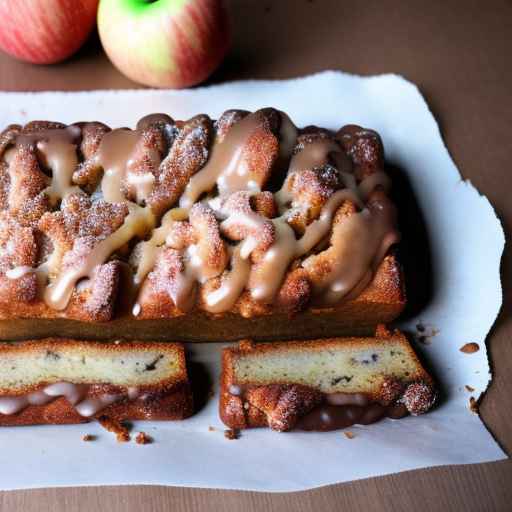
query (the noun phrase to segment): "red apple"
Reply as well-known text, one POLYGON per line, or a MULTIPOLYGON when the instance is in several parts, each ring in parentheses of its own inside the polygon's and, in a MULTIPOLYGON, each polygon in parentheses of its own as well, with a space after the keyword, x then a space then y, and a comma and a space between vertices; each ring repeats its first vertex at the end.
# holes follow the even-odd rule
POLYGON ((78 50, 84 42, 94 26, 97 12, 98 0, 0 0, 0 48, 9 54, 19 59, 38 64, 47 64, 62 61, 78 50))
POLYGON ((100 0, 98 15, 98 29, 104 49, 115 66, 124 74, 133 80, 149 86, 160 87, 181 88, 194 85, 206 79, 220 63, 228 50, 230 39, 228 19, 221 0, 100 0))

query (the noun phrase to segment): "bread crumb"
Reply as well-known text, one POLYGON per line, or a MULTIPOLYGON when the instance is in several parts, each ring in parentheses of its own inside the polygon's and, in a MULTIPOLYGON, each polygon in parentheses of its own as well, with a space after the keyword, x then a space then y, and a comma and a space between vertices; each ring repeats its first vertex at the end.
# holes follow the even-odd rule
POLYGON ((430 345, 433 337, 437 336, 439 334, 440 330, 430 325, 424 324, 420 322, 416 324, 416 330, 417 332, 415 336, 416 341, 425 345, 430 345))
POLYGON ((128 432, 120 432, 116 434, 116 438, 117 442, 129 442, 131 438, 128 432))
POLYGON ((235 440, 239 439, 240 435, 240 434, 239 430, 233 429, 226 429, 224 432, 224 437, 229 440, 235 440))
POLYGON ((149 444, 153 443, 153 438, 145 433, 146 432, 139 432, 136 436, 135 440, 137 444, 149 444))
POLYGON ((478 404, 476 399, 472 396, 469 399, 469 408, 473 413, 478 414, 478 404))
POLYGON ((97 439, 97 436, 89 434, 85 434, 84 436, 83 434, 82 440, 86 442, 93 441, 97 439))
POLYGON ((208 429, 208 431, 212 432, 217 430, 212 426, 209 426, 208 429))
POLYGON ((346 438, 350 439, 354 439, 352 438, 356 437, 354 433, 350 431, 346 431, 342 433, 344 434, 346 438))
POLYGON ((475 389, 472 387, 468 385, 465 385, 465 389, 469 392, 473 392, 475 389))
POLYGON ((416 325, 416 328, 419 333, 420 332, 424 332, 426 329, 424 325, 421 322, 416 325))
POLYGON ((104 428, 108 431, 116 434, 116 438, 118 442, 126 442, 130 441, 130 437, 129 432, 127 426, 118 421, 111 418, 107 416, 103 415, 98 418, 98 421, 101 425, 104 428))
POLYGON ((480 346, 476 343, 472 342, 471 343, 467 343, 460 348, 460 351, 466 354, 471 354, 479 351, 480 346))

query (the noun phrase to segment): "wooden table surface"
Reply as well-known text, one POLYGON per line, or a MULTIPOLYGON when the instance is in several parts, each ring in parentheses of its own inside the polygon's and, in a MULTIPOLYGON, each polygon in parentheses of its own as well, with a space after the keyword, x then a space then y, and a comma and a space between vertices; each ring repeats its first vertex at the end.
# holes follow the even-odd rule
MULTIPOLYGON (((512 450, 512 370, 512 319, 510 314, 512 299, 512 263, 509 234, 512 223, 512 171, 511 167, 512 101, 512 3, 508 1, 367 1, 361 2, 310 0, 233 0, 228 3, 234 23, 234 46, 229 58, 208 82, 215 83, 232 79, 294 77, 326 69, 339 69, 359 74, 398 73, 419 85, 439 123, 450 152, 464 177, 469 179, 491 201, 502 221, 507 235, 507 246, 502 265, 504 305, 489 338, 494 380, 481 406, 481 414, 487 426, 508 453, 512 450)), ((512 462, 507 460, 495 463, 421 470, 328 487, 302 493, 278 494, 140 486, 122 487, 50 489, 0 493, 0 511, 74 511, 107 510, 113 512, 157 510, 190 511, 200 509, 289 511, 343 509, 369 512, 379 510, 503 511, 512 509, 512 462)), ((71 90, 137 87, 113 68, 102 52, 97 37, 93 36, 85 48, 65 64, 49 67, 29 66, 0 55, 0 90, 71 90)))

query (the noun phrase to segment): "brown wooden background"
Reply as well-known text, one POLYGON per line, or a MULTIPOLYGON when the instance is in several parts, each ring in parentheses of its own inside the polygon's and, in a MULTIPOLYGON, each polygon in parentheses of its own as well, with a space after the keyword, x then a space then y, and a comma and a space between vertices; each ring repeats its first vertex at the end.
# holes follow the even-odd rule
MULTIPOLYGON (((419 85, 440 125, 449 149, 462 174, 490 199, 509 234, 512 223, 512 1, 419 1, 265 0, 232 0, 228 3, 234 23, 234 46, 229 58, 209 82, 249 78, 288 78, 326 69, 338 69, 361 74, 397 72, 419 85)), ((157 510, 189 511, 202 509, 229 510, 303 511, 307 510, 406 511, 499 511, 512 510, 512 461, 461 467, 437 468, 410 472, 293 494, 267 494, 157 487, 74 488, 0 493, 0 511, 76 511, 107 510, 114 512, 157 510)), ((137 87, 113 68, 103 54, 95 36, 88 45, 67 63, 50 67, 38 67, 22 64, 0 54, 0 90, 70 90, 137 87)), ((512 299, 512 254, 508 244, 502 263, 504 306, 489 339, 495 378, 480 410, 487 425, 509 454, 512 449, 512 319, 510 314, 512 299)), ((1 467, 0 476, 9 467, 1 467)))

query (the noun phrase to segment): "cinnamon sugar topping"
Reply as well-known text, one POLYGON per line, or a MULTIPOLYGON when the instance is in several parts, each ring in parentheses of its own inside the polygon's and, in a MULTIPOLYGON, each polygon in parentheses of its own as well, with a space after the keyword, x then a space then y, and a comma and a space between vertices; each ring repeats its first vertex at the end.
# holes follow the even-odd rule
POLYGON ((133 273, 134 298, 130 307, 137 318, 151 318, 156 312, 149 306, 167 299, 177 311, 187 311, 196 306, 215 314, 239 308, 239 312, 250 316, 264 310, 258 305, 277 304, 294 312, 311 301, 319 305, 330 305, 363 291, 389 249, 398 239, 394 206, 388 198, 389 179, 382 169, 382 145, 376 133, 349 125, 336 134, 313 127, 298 131, 287 115, 271 108, 252 113, 229 111, 215 124, 204 114, 182 123, 162 114, 144 117, 135 130, 121 129, 111 130, 99 123, 84 123, 68 126, 46 123, 10 128, 4 137, 1 158, 8 177, 5 204, 12 222, 31 226, 50 240, 39 262, 9 263, 3 271, 0 285, 13 287, 12 280, 34 279, 48 307, 63 312, 73 300, 86 305, 95 319, 108 319, 112 314, 120 271, 117 259, 128 263, 133 273), (21 187, 30 194, 21 204, 14 192, 29 175, 30 186, 21 187), (271 193, 280 177, 282 186, 276 193, 271 193), (108 297, 109 308, 100 301, 102 294, 108 297))
POLYGON ((404 404, 408 411, 413 415, 417 415, 427 411, 430 409, 436 400, 436 393, 427 383, 421 382, 409 384, 400 400, 400 402, 404 404))

